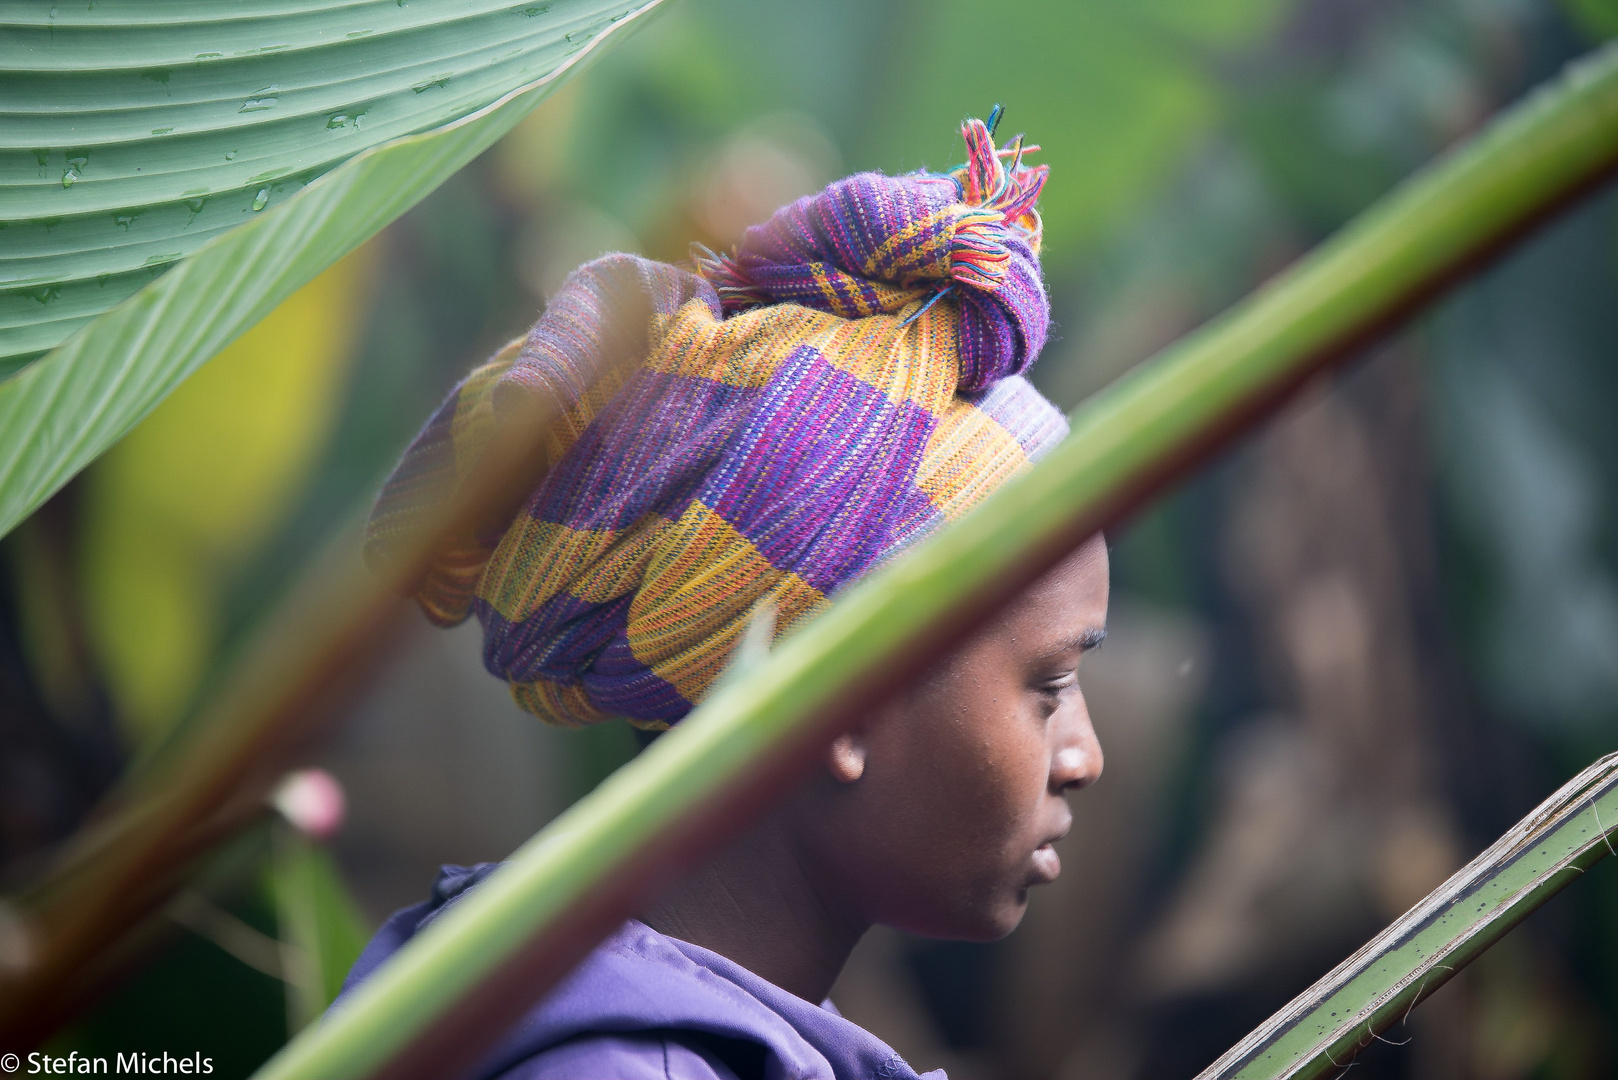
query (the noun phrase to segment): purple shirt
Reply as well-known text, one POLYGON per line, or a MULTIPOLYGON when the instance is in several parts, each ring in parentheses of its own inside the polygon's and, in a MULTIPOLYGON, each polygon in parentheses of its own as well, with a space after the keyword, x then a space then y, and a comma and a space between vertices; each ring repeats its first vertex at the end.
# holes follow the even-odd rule
MULTIPOLYGON (((818 1006, 789 993, 714 952, 662 934, 631 919, 590 954, 552 993, 535 1006, 470 1075, 486 1080, 918 1080, 915 1071, 885 1043, 839 1015, 829 1000, 818 1006)), ((415 934, 496 869, 495 863, 471 867, 444 866, 428 901, 397 912, 377 933, 349 974, 339 1001, 415 934)), ((947 1080, 941 1070, 925 1074, 925 1080, 947 1080)))

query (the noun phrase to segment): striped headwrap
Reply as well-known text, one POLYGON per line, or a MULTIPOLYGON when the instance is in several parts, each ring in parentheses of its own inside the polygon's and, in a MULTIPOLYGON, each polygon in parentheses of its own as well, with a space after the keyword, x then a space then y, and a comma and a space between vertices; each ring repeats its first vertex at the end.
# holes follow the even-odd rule
POLYGON ((681 718, 713 685, 755 609, 772 604, 779 636, 823 606, 836 590, 966 510, 1058 440, 1067 430, 1060 413, 1021 377, 1044 343, 1050 316, 1038 264, 1039 220, 1034 206, 1047 170, 1022 165, 1020 144, 998 153, 983 122, 966 122, 967 164, 947 174, 855 175, 780 210, 725 256, 703 251, 693 271, 628 255, 608 255, 575 271, 531 331, 467 377, 428 421, 385 486, 370 521, 366 555, 378 560, 477 468, 495 424, 519 421, 536 394, 565 408, 546 439, 551 471, 509 523, 441 552, 415 594, 432 621, 453 626, 475 611, 485 630, 485 665, 508 682, 519 705, 554 723, 579 726, 618 714, 654 730, 681 718))

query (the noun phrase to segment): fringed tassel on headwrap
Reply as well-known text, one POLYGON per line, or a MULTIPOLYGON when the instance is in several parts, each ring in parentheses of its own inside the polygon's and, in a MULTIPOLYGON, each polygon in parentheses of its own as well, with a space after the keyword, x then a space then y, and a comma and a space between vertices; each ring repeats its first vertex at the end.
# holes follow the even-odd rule
POLYGON ((768 222, 749 229, 738 247, 726 255, 695 244, 691 256, 697 272, 716 289, 727 316, 777 303, 795 303, 851 318, 905 312, 905 326, 944 299, 958 303, 962 344, 961 390, 976 393, 1004 376, 1025 370, 1043 344, 1048 311, 1036 263, 1042 228, 1036 207, 1049 167, 1023 165, 1023 156, 1038 146, 1025 146, 1019 134, 1006 149, 996 150, 990 124, 970 118, 960 128, 967 152, 965 163, 945 173, 919 173, 896 177, 867 172, 842 180, 777 212, 768 222))
POLYGON ((950 276, 954 281, 989 293, 999 289, 1011 257, 1005 227, 1016 226, 1036 256, 1039 252, 1043 226, 1035 206, 1049 173, 1048 166, 1027 167, 1022 164, 1023 154, 1039 150, 1039 146, 1024 146, 1019 134, 1008 148, 996 151, 988 126, 981 120, 969 119, 960 130, 967 149, 967 162, 948 174, 956 183, 961 204, 972 209, 958 217, 950 254, 950 276), (1001 158, 1010 157, 1009 167, 1001 158))
POLYGON ((754 286, 735 264, 734 257, 718 253, 702 243, 691 242, 690 257, 699 275, 713 285, 721 300, 723 308, 727 313, 744 310, 771 302, 768 293, 754 286))
MULTIPOLYGON (((961 127, 967 161, 944 174, 917 174, 926 181, 949 180, 955 185, 957 204, 948 255, 948 284, 944 284, 926 303, 927 308, 956 283, 990 293, 999 288, 1011 258, 1005 228, 1015 227, 1036 256, 1040 249, 1043 226, 1035 205, 1048 176, 1049 166, 1023 166, 1023 155, 1039 151, 1039 145, 1023 145, 1023 135, 1016 136, 1008 147, 996 150, 988 123, 971 117, 961 127)), ((779 300, 750 276, 737 251, 725 255, 693 242, 690 256, 699 273, 714 285, 727 312, 742 311, 779 300)), ((990 119, 997 121, 1000 110, 998 104, 990 119)), ((895 283, 913 285, 913 280, 901 279, 895 283)))

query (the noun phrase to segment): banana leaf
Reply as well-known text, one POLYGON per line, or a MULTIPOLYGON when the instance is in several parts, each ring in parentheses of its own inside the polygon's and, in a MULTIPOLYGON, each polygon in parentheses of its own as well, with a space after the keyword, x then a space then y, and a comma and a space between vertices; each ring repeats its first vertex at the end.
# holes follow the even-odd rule
POLYGON ((107 0, 83 6, 30 0, 0 9, 0 357, 0 414, 0 536, 132 427, 187 376, 316 274, 412 206, 511 127, 599 44, 661 0, 469 0, 453 4, 374 0, 252 0, 222 5, 183 0, 107 0))

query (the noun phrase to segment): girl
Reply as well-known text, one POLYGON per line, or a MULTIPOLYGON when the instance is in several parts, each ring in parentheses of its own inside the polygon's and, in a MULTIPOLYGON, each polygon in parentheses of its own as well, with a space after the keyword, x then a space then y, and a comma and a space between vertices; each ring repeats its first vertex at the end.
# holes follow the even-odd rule
MULTIPOLYGON (((617 254, 576 271, 530 333, 466 379, 418 436, 383 492, 372 521, 368 554, 379 559, 473 469, 497 424, 518 423, 540 397, 566 407, 547 439, 551 471, 509 523, 448 545, 416 592, 430 619, 451 626, 475 611, 485 630, 485 662, 524 707, 551 722, 576 726, 619 715, 652 732, 679 721, 719 677, 742 631, 760 611, 773 613, 778 637, 825 605, 834 592, 972 506, 1066 434, 1063 418, 1022 376, 1044 343, 1050 315, 1037 259, 1043 167, 1024 166, 1020 140, 997 152, 988 126, 973 119, 962 128, 968 163, 947 174, 855 175, 781 210, 726 257, 704 251, 693 271, 617 254)), ((605 941, 478 1066, 477 1076, 555 1080, 915 1077, 914 1071, 880 1040, 841 1017, 825 997, 860 935, 877 922, 922 935, 981 941, 1007 935, 1023 917, 1029 887, 1054 880, 1061 867, 1052 846, 1071 823, 1065 794, 1098 778, 1103 761, 1076 678, 1081 656, 1105 635, 1108 556, 1095 537, 901 696, 833 742, 820 769, 731 847, 605 941)), ((394 915, 355 965, 351 987, 495 868, 444 868, 430 900, 394 915)))

